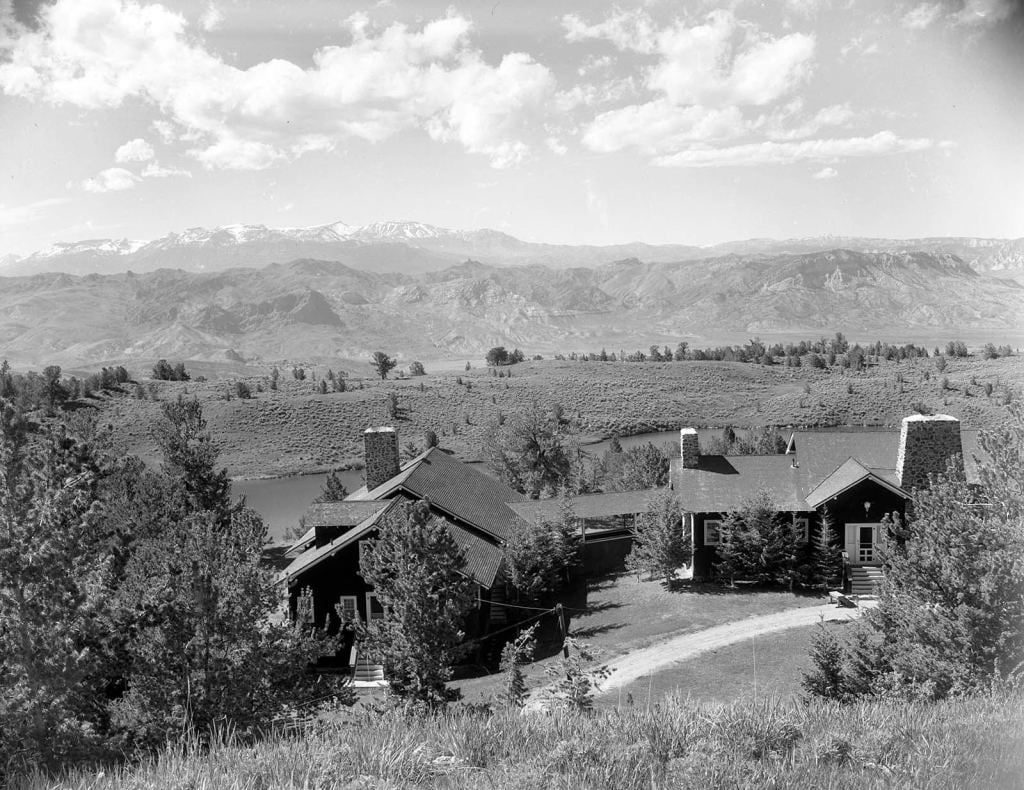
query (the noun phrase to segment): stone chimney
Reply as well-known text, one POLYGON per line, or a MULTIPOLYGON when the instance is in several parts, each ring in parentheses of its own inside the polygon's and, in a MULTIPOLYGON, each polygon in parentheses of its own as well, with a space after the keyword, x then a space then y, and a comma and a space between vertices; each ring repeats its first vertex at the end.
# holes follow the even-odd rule
POLYGON ((398 438, 397 432, 394 427, 387 426, 375 428, 369 428, 364 431, 364 452, 366 487, 368 491, 373 489, 397 475, 400 470, 398 438))
POLYGON ((944 473, 947 468, 947 461, 952 456, 963 452, 960 433, 960 421, 949 415, 914 415, 903 418, 897 459, 896 474, 902 488, 909 489, 926 486, 930 474, 944 473))
POLYGON ((696 429, 692 428, 684 428, 680 430, 680 455, 683 468, 698 468, 700 456, 699 439, 696 429))

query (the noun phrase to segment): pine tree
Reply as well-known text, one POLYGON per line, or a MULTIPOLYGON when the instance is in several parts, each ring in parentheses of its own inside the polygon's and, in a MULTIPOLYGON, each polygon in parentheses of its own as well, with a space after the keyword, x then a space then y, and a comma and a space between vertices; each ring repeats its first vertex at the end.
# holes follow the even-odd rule
POLYGON ((113 704, 112 726, 122 735, 125 746, 154 746, 191 727, 204 734, 215 721, 226 720, 239 727, 260 726, 316 679, 305 670, 322 646, 286 624, 274 623, 270 614, 280 605, 280 592, 260 562, 267 531, 260 517, 241 502, 233 503, 225 469, 216 470, 217 449, 209 434, 198 402, 181 400, 166 406, 158 434, 164 458, 161 474, 143 472, 125 498, 123 516, 134 523, 135 538, 117 594, 117 615, 132 638, 127 644, 127 693, 113 704))
POLYGON ((321 492, 314 500, 315 503, 336 502, 345 500, 348 497, 349 493, 336 471, 330 471, 325 479, 323 488, 321 492))
POLYGON ((822 510, 821 520, 817 530, 813 532, 814 539, 811 578, 815 585, 825 589, 839 578, 842 571, 841 545, 836 530, 834 521, 827 507, 822 510))
POLYGON ((473 583, 465 574, 465 555, 454 539, 445 520, 431 515, 428 505, 421 502, 413 505, 404 512, 393 511, 384 518, 377 535, 360 558, 360 573, 378 595, 386 613, 385 617, 370 623, 369 653, 383 662, 393 692, 433 707, 444 705, 451 696, 446 686, 454 661, 464 652, 462 627, 466 616, 473 604, 473 583))
POLYGON ((0 689, 0 752, 8 762, 4 769, 21 762, 26 767, 54 767, 64 760, 86 757, 97 745, 105 717, 99 693, 106 677, 116 671, 105 648, 110 568, 116 543, 100 517, 98 485, 106 470, 91 446, 74 438, 61 424, 33 425, 11 404, 0 399, 0 689))
POLYGON ((522 708, 528 694, 526 685, 522 670, 522 666, 533 660, 536 643, 535 636, 538 624, 534 623, 520 634, 513 640, 506 643, 502 650, 500 662, 500 669, 505 675, 503 688, 499 698, 504 705, 513 708, 522 708))
POLYGON ((692 557, 692 543, 689 535, 683 526, 680 504, 672 492, 666 489, 655 494, 650 501, 646 512, 638 516, 633 532, 633 549, 626 559, 627 568, 636 573, 647 572, 654 577, 662 579, 666 586, 670 586, 677 569, 689 563, 692 557))

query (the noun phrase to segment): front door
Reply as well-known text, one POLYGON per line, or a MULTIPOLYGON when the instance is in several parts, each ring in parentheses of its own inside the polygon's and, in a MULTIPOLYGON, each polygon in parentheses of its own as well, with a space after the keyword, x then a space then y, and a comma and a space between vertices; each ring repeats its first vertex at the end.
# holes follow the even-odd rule
POLYGON ((846 528, 846 536, 845 547, 851 564, 874 564, 880 562, 877 551, 880 531, 880 525, 876 523, 847 523, 846 528))

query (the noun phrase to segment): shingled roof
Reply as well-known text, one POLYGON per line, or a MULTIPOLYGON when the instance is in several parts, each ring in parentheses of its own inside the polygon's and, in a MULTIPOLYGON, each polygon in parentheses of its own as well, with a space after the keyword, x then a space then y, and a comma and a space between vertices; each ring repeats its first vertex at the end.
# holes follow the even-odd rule
POLYGON ((428 499, 433 507, 502 541, 506 540, 524 524, 507 504, 522 501, 526 498, 487 474, 435 447, 403 465, 399 474, 369 492, 363 487, 349 496, 348 501, 382 500, 393 497, 397 493, 404 493, 418 499, 428 499))
POLYGON ((679 458, 672 461, 671 478, 683 510, 691 512, 723 512, 735 510, 759 491, 766 490, 781 511, 805 511, 809 509, 803 494, 806 488, 804 471, 800 468, 792 466, 792 457, 780 454, 772 455, 744 455, 740 456, 702 455, 696 468, 684 468, 679 458))
MULTIPOLYGON (((569 499, 569 503, 575 516, 584 519, 592 519, 623 515, 631 515, 647 512, 651 498, 657 492, 653 490, 632 491, 578 495, 569 499)), ((510 503, 509 507, 525 521, 532 523, 539 518, 551 519, 558 515, 562 500, 557 499, 532 500, 510 503)))
MULTIPOLYGON (((901 491, 895 468, 900 440, 900 431, 866 428, 794 432, 786 454, 753 456, 700 456, 697 468, 683 468, 680 459, 672 459, 671 479, 684 509, 693 512, 725 512, 733 510, 761 490, 767 490, 780 509, 786 511, 804 511, 814 509, 823 502, 864 479, 870 478, 895 491, 901 491)), ((977 482, 978 431, 960 430, 967 482, 977 482)))
MULTIPOLYGON (((855 458, 868 469, 895 471, 900 439, 900 431, 867 429, 848 430, 808 431, 795 431, 789 443, 800 467, 806 470, 808 484, 813 487, 817 485, 836 470, 849 458, 855 458)), ((978 476, 975 456, 979 454, 978 431, 961 429, 960 433, 963 450, 965 472, 968 482, 977 482, 978 476)))

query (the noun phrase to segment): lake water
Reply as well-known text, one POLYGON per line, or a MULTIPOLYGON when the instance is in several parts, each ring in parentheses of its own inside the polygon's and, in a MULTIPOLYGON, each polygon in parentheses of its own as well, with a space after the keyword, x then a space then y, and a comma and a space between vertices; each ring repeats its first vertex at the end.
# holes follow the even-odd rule
MULTIPOLYGON (((235 481, 232 486, 233 494, 246 496, 247 504, 262 516, 268 528, 268 536, 275 542, 283 542, 286 531, 298 525, 299 519, 312 502, 322 491, 327 474, 308 474, 279 478, 235 481)), ((652 432, 620 437, 620 445, 626 450, 652 441, 657 447, 667 442, 678 448, 679 435, 677 431, 652 432)), ((362 486, 362 469, 339 472, 343 483, 351 493, 362 486)), ((607 440, 585 445, 583 449, 592 458, 600 455, 607 450, 609 444, 607 440)), ((702 442, 721 435, 721 428, 704 428, 697 431, 702 442)), ((480 465, 480 469, 486 470, 486 466, 480 465)))
MULTIPOLYGON (((235 481, 231 487, 234 495, 245 495, 248 505, 262 516, 268 528, 268 536, 277 543, 283 541, 286 531, 298 525, 299 519, 311 503, 322 491, 327 474, 309 474, 281 478, 235 481)), ((362 486, 362 470, 339 471, 339 476, 350 493, 362 486)))

